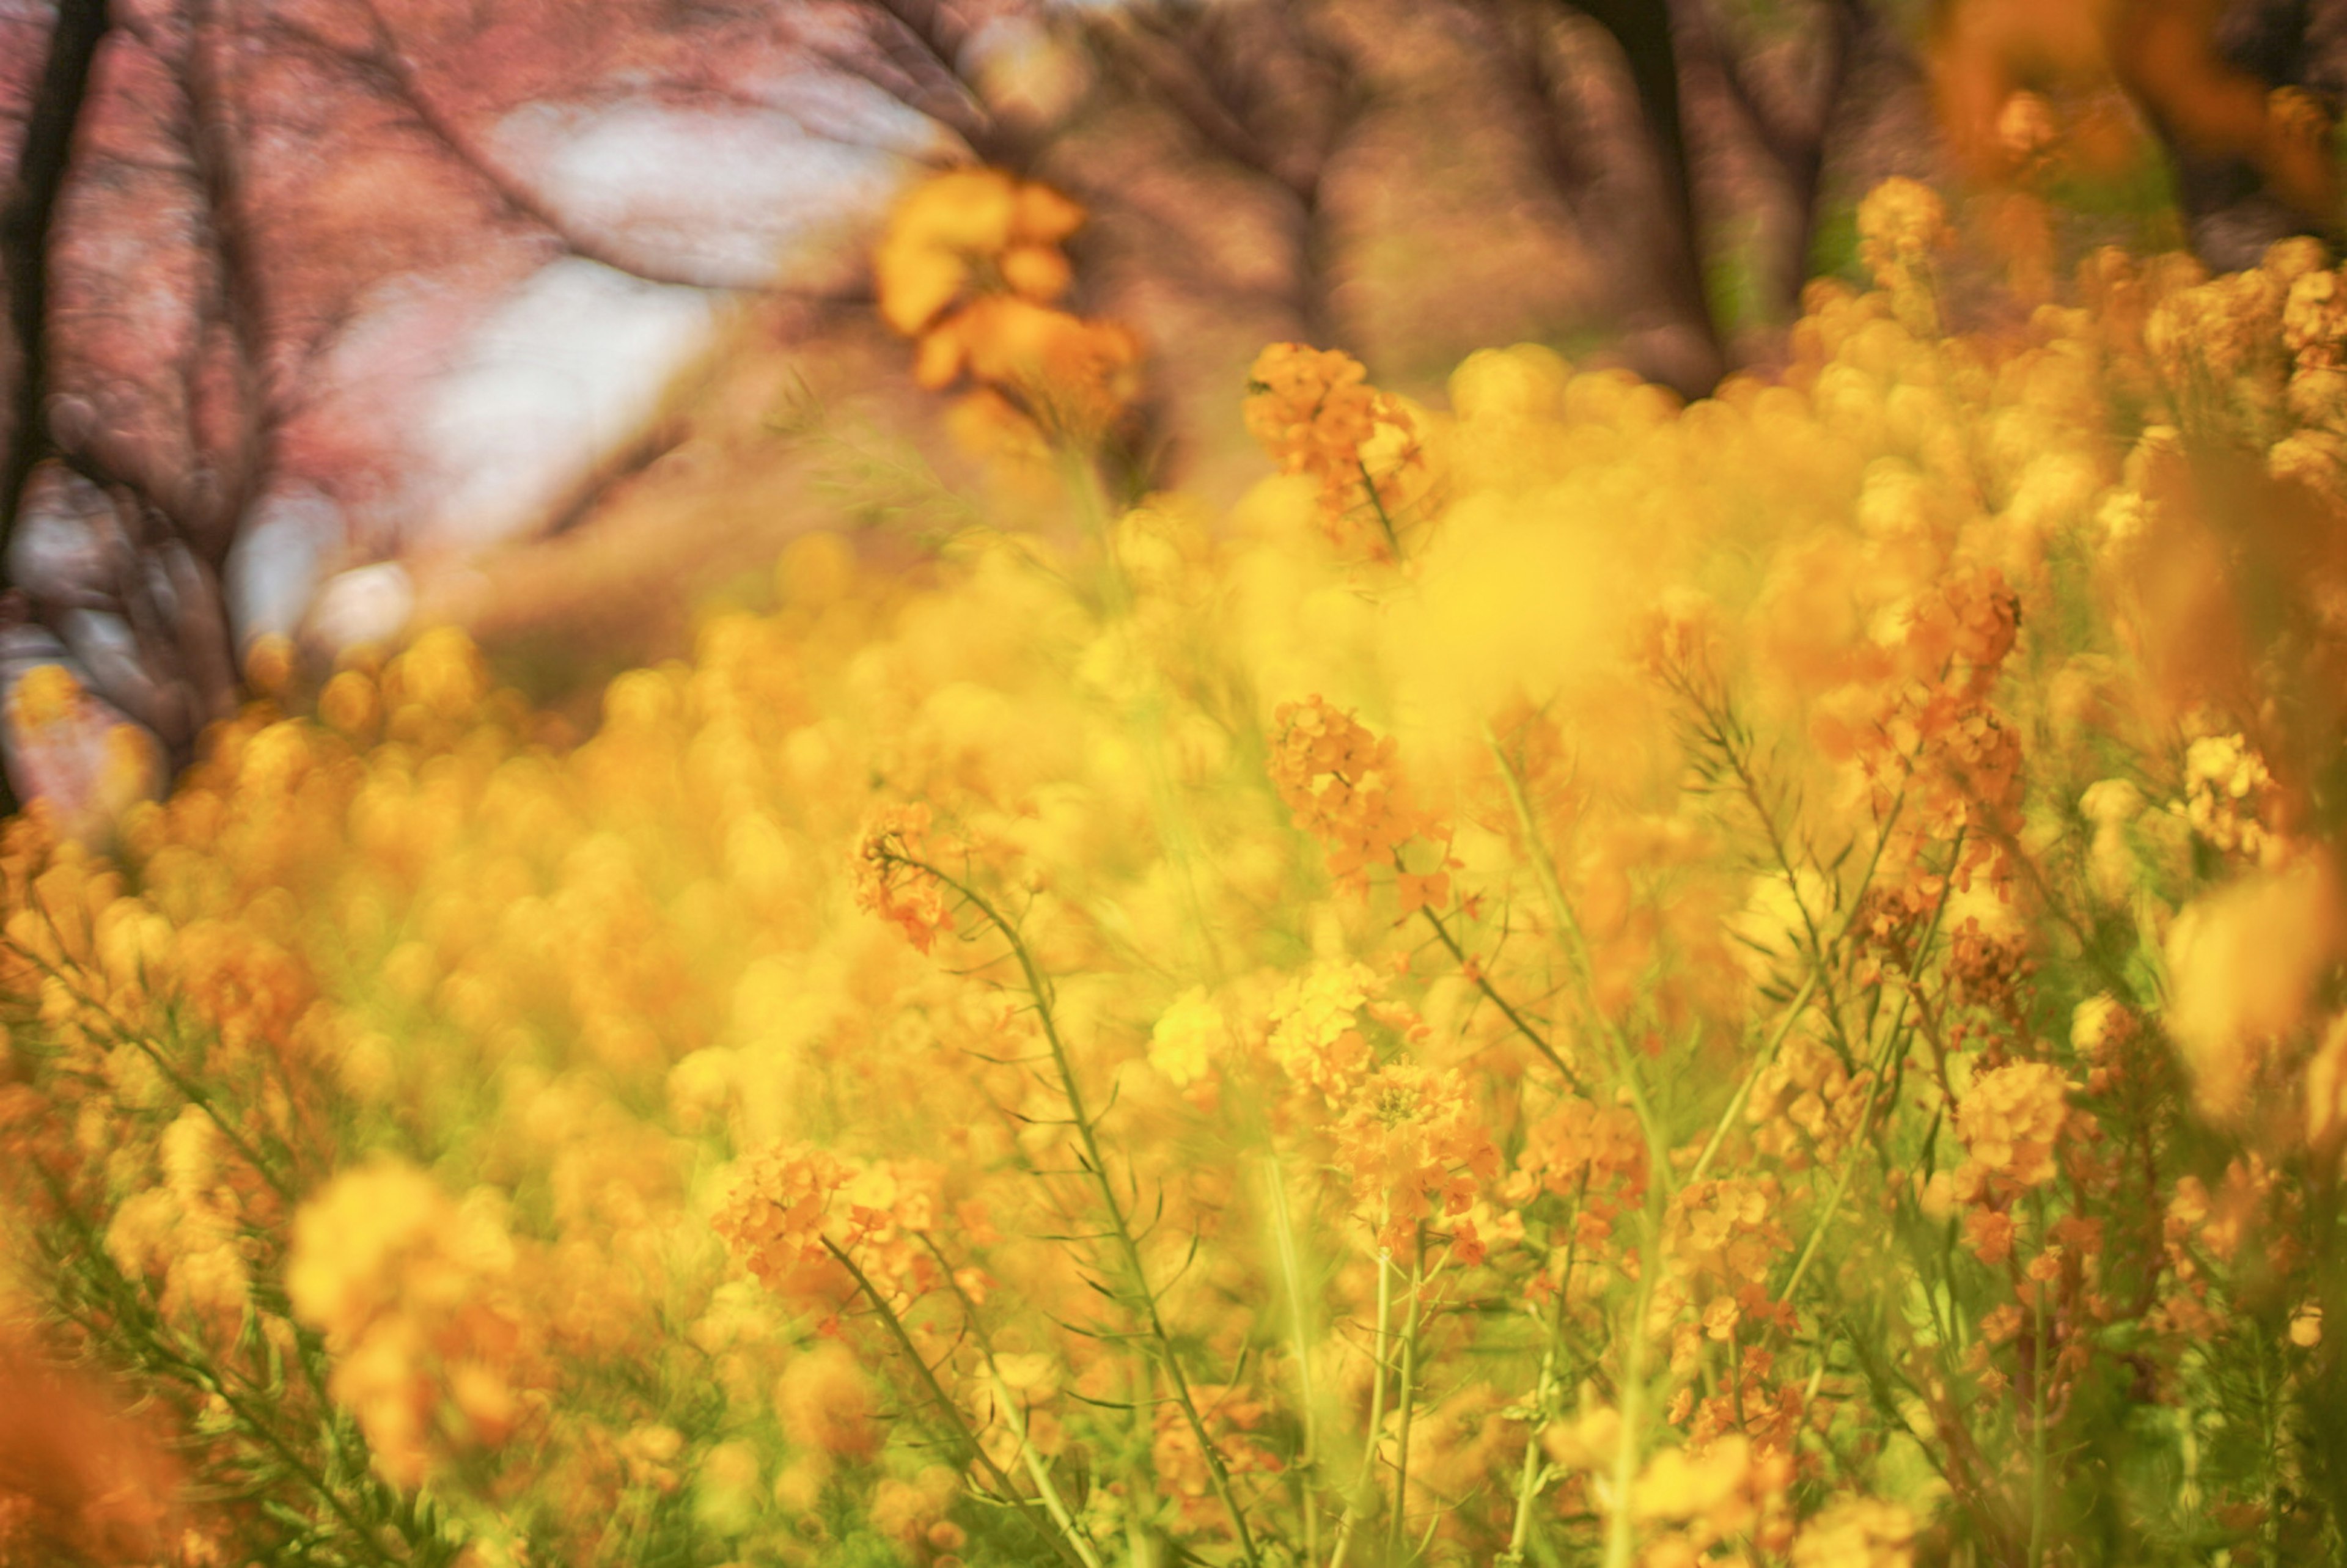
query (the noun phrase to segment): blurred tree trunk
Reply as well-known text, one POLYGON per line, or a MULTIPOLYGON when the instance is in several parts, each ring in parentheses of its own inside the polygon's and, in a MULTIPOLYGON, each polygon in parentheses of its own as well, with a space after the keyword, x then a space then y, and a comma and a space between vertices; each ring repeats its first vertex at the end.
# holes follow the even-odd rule
POLYGON ((0 20, 0 72, 26 75, 25 112, 18 121, 0 129, 0 546, 4 548, 27 475, 42 453, 39 413, 44 386, 42 338, 46 300, 48 236, 97 45, 107 27, 106 0, 57 0, 54 9, 32 8, 0 20))
MULTIPOLYGON (((1680 391, 1693 396, 1708 392, 1727 369, 1727 358, 1706 285, 1705 231, 1696 210, 1688 132, 1683 102, 1678 25, 1668 0, 1569 0, 1573 5, 1606 31, 1620 50, 1637 97, 1641 119, 1653 156, 1660 208, 1652 229, 1651 263, 1661 292, 1693 330, 1702 358, 1680 391)), ((1681 0, 1699 6, 1704 0, 1681 0)))

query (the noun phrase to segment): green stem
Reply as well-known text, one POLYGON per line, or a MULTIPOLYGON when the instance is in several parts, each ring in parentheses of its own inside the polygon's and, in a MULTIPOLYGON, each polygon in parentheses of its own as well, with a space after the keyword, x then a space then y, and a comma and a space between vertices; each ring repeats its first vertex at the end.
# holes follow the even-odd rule
POLYGON ((889 858, 930 876, 967 901, 1005 939, 1020 967, 1081 1145, 1084 1163, 1095 1184, 1122 1258, 1130 1276, 1160 1367, 1207 1463, 1215 1492, 1230 1518, 1243 1556, 1251 1568, 1261 1568, 1260 1555, 1221 1454, 1202 1418, 1162 1313, 1128 1215, 1110 1177, 1092 1116, 1084 1099, 1052 1009, 1051 988, 1026 945, 1005 917, 970 886, 925 862, 892 855, 889 858))
POLYGON ((1360 475, 1367 495, 1392 552, 1395 562, 1399 564, 1403 557, 1396 528, 1385 507, 1376 483, 1367 467, 1366 462, 1357 457, 1356 466, 1360 475))
POLYGON ((1471 976, 1481 993, 1501 1012, 1512 1027, 1559 1071, 1576 1093, 1585 1092, 1580 1080, 1551 1043, 1532 1028, 1527 1019, 1497 990, 1479 965, 1472 965, 1454 936, 1430 905, 1422 905, 1419 909, 1460 968, 1471 976))
POLYGON ((1388 1563, 1393 1564, 1400 1546, 1408 1500, 1409 1448, 1415 1399, 1418 1339, 1423 1284, 1423 1237, 1414 1235, 1414 1257, 1410 1283, 1410 1296, 1402 1335, 1399 1375, 1396 1476, 1393 1510, 1389 1521, 1388 1563))
POLYGON ((1650 1184, 1638 1286, 1626 1327, 1627 1337, 1618 1404, 1619 1430, 1613 1467, 1613 1493, 1607 1526, 1604 1568, 1631 1568, 1635 1553, 1635 1535, 1631 1496, 1643 1461, 1643 1425, 1645 1416, 1648 1337, 1645 1321, 1650 1307, 1654 1276, 1660 1264, 1658 1243, 1662 1225, 1659 1184, 1650 1184))
POLYGON ((1343 1568, 1363 1502, 1372 1488, 1377 1448, 1384 1417, 1387 1373, 1389 1366, 1388 1342, 1391 1304, 1389 1253, 1381 1247, 1378 1255, 1377 1317, 1372 1394, 1368 1432, 1361 1469, 1340 1522, 1328 1568, 1343 1568))
MULTIPOLYGON (((821 1238, 824 1248, 845 1269, 886 1327, 917 1375, 963 1455, 963 1463, 977 1465, 984 1471, 997 1493, 1010 1506, 1025 1509, 1029 1505, 1006 1473, 989 1455, 914 1342, 900 1317, 847 1251, 827 1236, 821 1238)), ((1082 1568, 1098 1568, 1097 1563, 1071 1557, 1070 1543, 1055 1532, 1044 1532, 1064 1560, 1077 1561, 1082 1568)))
POLYGON ((1487 724, 1482 733, 1494 758, 1525 841, 1527 856, 1549 907, 1589 1017, 1609 1047, 1619 1083, 1629 1097, 1646 1137, 1653 1180, 1658 1186, 1670 1184, 1667 1136, 1637 1071, 1627 1043, 1596 999, 1593 964, 1585 938, 1565 897, 1520 776, 1497 737, 1487 724))
MULTIPOLYGON (((264 1448, 337 1519, 372 1561, 386 1566, 396 1563, 337 1490, 242 1399, 230 1389, 221 1374, 200 1357, 185 1353, 168 1341, 169 1327, 142 1287, 116 1270, 93 1229, 73 1210, 60 1184, 44 1170, 68 1227, 77 1233, 78 1261, 88 1274, 90 1287, 108 1309, 114 1325, 136 1337, 131 1352, 151 1360, 159 1369, 193 1389, 221 1399, 249 1437, 264 1448)), ((410 1538, 411 1551, 422 1543, 410 1538)))
POLYGON ((1759 1075, 1774 1059, 1819 981, 1814 968, 1785 1009, 1779 1024, 1735 1091, 1696 1163, 1684 1183, 1689 1187, 1703 1180, 1734 1122, 1747 1102, 1759 1075))
MULTIPOLYGON (((1820 1214, 1793 1272, 1778 1298, 1790 1300, 1815 1257, 1851 1181, 1889 1066, 1907 1040, 1904 1025, 1909 1008, 1914 1002, 1923 958, 1934 942, 1953 886, 1952 874, 1934 908, 1932 918, 1910 956, 1907 986, 1885 1037, 1885 1044, 1875 1059, 1868 1093, 1831 1195, 1820 1214)), ((1964 835, 1961 829, 1954 839, 1951 865, 1961 855, 1964 835)))
POLYGON ((1555 1391, 1555 1368, 1563 1341, 1578 1239, 1578 1222, 1590 1175, 1584 1167, 1569 1222, 1573 1230, 1566 1245, 1563 1273, 1545 1329, 1542 1360, 1524 1459, 1519 1476, 1509 1546, 1501 1561, 1512 1568, 1521 1568, 1529 1539, 1532 1511, 1546 1467, 1541 1462, 1540 1434, 1555 1391))
MULTIPOLYGON (((79 1005, 105 1019, 108 1031, 118 1044, 128 1044, 140 1052, 164 1077, 177 1093, 208 1117, 236 1155, 244 1160, 282 1201, 291 1206, 299 1201, 291 1184, 270 1166, 237 1128, 219 1110, 200 1084, 180 1071, 149 1038, 126 1026, 101 1000, 76 983, 68 973, 16 943, 7 942, 6 946, 67 989, 79 1005)), ((63 947, 63 935, 45 907, 41 912, 63 947)))
POLYGON ((1307 1322, 1300 1254, 1289 1212, 1283 1169, 1275 1152, 1266 1157, 1266 1172, 1276 1250, 1290 1306, 1292 1348, 1296 1362, 1304 1438, 1296 1466, 1303 1479, 1301 1492, 1306 1562, 1310 1564, 1318 1561, 1318 1510, 1315 1474, 1317 1463, 1317 1399, 1312 1369, 1311 1341, 1307 1322))
MULTIPOLYGON (((2037 1280, 2033 1304, 2033 1352, 2031 1414, 2032 1438, 2031 1512, 2026 1568, 2044 1568, 2049 1499, 2047 1460, 2046 1405, 2051 1360, 2046 1336, 2046 1282, 2037 1280)), ((2041 1195, 2036 1204, 2040 1245, 2044 1239, 2044 1203, 2041 1195)))
POLYGON ((978 1342, 988 1375, 991 1393, 1019 1443, 1020 1457, 1046 1508, 1086 1568, 1102 1568, 1092 1542, 1077 1524, 1051 1476, 1049 1469, 1030 1441, 1024 1411, 1002 1376, 992 1342, 974 1302, 957 1277, 943 1250, 927 1233, 918 1233, 918 1240, 938 1263, 946 1284, 963 1311, 964 1320, 978 1342))

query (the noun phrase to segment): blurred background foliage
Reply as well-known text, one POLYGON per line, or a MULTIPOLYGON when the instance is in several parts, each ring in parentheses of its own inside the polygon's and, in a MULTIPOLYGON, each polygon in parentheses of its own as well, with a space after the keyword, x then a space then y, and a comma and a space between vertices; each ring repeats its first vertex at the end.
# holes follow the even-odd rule
POLYGON ((687 647, 693 605, 763 578, 775 548, 810 528, 849 528, 883 559, 915 559, 975 470, 874 315, 867 258, 876 221, 907 179, 982 162, 1064 190, 1090 217, 1074 240, 1072 309, 1128 324, 1142 349, 1149 406, 1126 478, 1228 502, 1254 471, 1231 392, 1264 342, 1344 345, 1391 387, 1430 397, 1465 352, 1532 341, 1700 396, 1733 370, 1774 371, 1810 278, 1862 279, 1852 214, 1864 191, 1897 174, 1950 191, 1965 259, 1943 281, 1954 325, 2018 325, 2096 246, 2192 250, 2218 271, 2250 265, 2277 237, 2336 230, 2332 129, 2347 74, 2347 6, 2332 0, 814 0, 765 12, 552 0, 532 7, 451 8, 431 0, 284 0, 238 9, 196 1, 20 0, 0 14, 0 519, 9 593, 0 603, 0 695, 33 669, 62 663, 97 700, 89 730, 0 733, 18 793, 71 793, 114 727, 134 726, 159 776, 186 764, 204 726, 233 710, 240 671, 306 691, 348 650, 446 622, 467 628, 547 701, 586 700, 611 672, 687 647))

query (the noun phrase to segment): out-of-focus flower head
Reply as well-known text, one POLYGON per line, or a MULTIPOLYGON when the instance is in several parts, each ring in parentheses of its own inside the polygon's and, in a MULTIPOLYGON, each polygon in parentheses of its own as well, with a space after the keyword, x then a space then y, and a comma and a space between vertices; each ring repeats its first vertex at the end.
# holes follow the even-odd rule
POLYGON ((1984 1072, 1977 1077, 1957 1108, 1957 1129, 1967 1148, 1974 1179, 1990 1174, 2024 1188, 2045 1185, 2055 1176, 2055 1146, 2068 1117, 2066 1096, 2071 1087, 2050 1063, 2020 1061, 1984 1072))
POLYGON ((1914 1560, 1914 1541, 1919 1530, 1913 1513, 1905 1506, 1871 1498, 1843 1498, 1804 1524, 1792 1547, 1792 1568, 1910 1568, 1914 1560))
POLYGON ((1117 425, 1140 392, 1141 340, 1122 323, 1080 317, 1055 305, 1072 282, 1072 269, 1061 246, 1085 221, 1082 207, 1049 187, 992 169, 951 170, 916 186, 899 201, 874 257, 880 312, 891 328, 917 341, 914 379, 926 389, 942 390, 966 376, 977 384, 958 407, 954 433, 983 456, 1033 458, 1035 446, 1053 439, 1095 443, 1117 425))
POLYGON ((1153 1026, 1147 1054, 1152 1064, 1176 1087, 1186 1087, 1204 1078, 1227 1045, 1230 1032, 1221 1009, 1202 988, 1194 987, 1178 997, 1153 1026))
POLYGON ((2336 955, 2341 926, 2335 876, 2321 856, 2307 855, 2279 869, 2248 875, 2191 903, 2170 925, 2164 948, 2170 983, 2165 1023, 2192 1072, 2199 1109, 2219 1122, 2231 1122, 2244 1112, 2273 1047, 2300 1028, 2321 977, 2336 955))
POLYGON ((1069 288, 1072 273, 1060 247, 1085 220, 1081 206, 1047 187, 992 168, 950 170, 912 187, 895 209, 874 257, 881 313, 891 327, 906 336, 917 336, 938 323, 956 302, 977 293, 999 292, 1041 305, 1058 298, 1069 288))
POLYGON ((2271 816, 2273 783, 2261 757, 2239 733, 2197 738, 2188 746, 2185 769, 2187 817, 2195 831, 2219 850, 2254 860, 2261 857, 2270 837, 2262 819, 2271 816))
POLYGON ((295 1318, 321 1332, 334 1360, 328 1391, 358 1419, 378 1471, 399 1485, 417 1486, 458 1450, 493 1447, 513 1433, 527 1412, 523 1392, 544 1377, 513 1289, 517 1255, 495 1194, 482 1188, 459 1204, 426 1173, 399 1159, 382 1158, 340 1174, 297 1214, 284 1287, 295 1318))
POLYGON ((1928 186, 1911 179, 1892 178, 1875 187, 1860 202, 1857 218, 1861 258, 1881 289, 1891 295, 1894 311, 1911 332, 1929 333, 1938 328, 1938 311, 1932 272, 1933 255, 1952 244, 1954 238, 1942 200, 1928 186))

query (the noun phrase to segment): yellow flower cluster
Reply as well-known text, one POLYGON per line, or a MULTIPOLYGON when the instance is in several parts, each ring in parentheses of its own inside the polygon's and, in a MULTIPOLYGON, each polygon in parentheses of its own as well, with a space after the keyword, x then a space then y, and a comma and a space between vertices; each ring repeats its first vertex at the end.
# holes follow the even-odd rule
MULTIPOLYGON (((1423 1224, 1466 1214, 1481 1186, 1497 1175, 1501 1158, 1470 1086, 1460 1074, 1402 1063, 1383 1068, 1360 1086, 1332 1127, 1337 1163, 1350 1179, 1357 1212, 1379 1215, 1376 1227, 1378 1246, 1399 1256, 1423 1224)), ((1462 1254, 1480 1259, 1480 1239, 1471 1221, 1460 1220, 1452 1227, 1462 1254)))
POLYGON ((508 1438, 529 1412, 525 1399, 538 1374, 517 1300, 517 1254, 495 1194, 483 1189, 461 1204, 450 1199, 427 1173, 398 1162, 384 1161, 342 1173, 300 1212, 283 1285, 295 1320, 321 1332, 335 1362, 329 1391, 357 1418, 379 1471, 400 1485, 414 1487, 463 1450, 496 1447, 508 1438))
POLYGON ((2196 737, 2186 750, 2185 779, 2187 817, 2196 833, 2221 851, 2259 861, 2271 839, 2260 815, 2271 813, 2272 779, 2260 757, 2238 735, 2196 737))
POLYGON ((1956 1125, 1970 1155, 1970 1177, 1960 1178, 1960 1184, 1976 1191, 1993 1177, 2024 1188, 2043 1186, 2055 1176, 2055 1149, 2068 1117, 2066 1096, 2070 1088, 2052 1063, 2021 1061, 1982 1073, 1956 1109, 1956 1125))
MULTIPOLYGON (((840 538, 794 544, 762 610, 711 612, 690 656, 611 682, 591 735, 528 708, 454 632, 335 672, 306 718, 260 706, 220 727, 169 798, 125 812, 105 853, 26 818, 0 832, 0 1200, 10 1279, 56 1346, 136 1373, 183 1422, 197 1562, 333 1560, 1108 1564, 1112 1560, 1765 1563, 1848 1568, 2040 1555, 2318 1553, 2336 1521, 2284 1465, 2324 1394, 2336 1242, 2313 1224, 2347 1135, 2329 708, 2287 698, 2347 664, 2347 568, 2291 529, 2333 503, 2275 454, 2327 425, 2336 273, 2287 247, 2248 282, 2101 255, 2075 296, 1975 338, 1939 331, 1937 199, 1894 185, 1859 215, 1883 289, 1816 286, 1780 377, 1733 379, 1696 405, 1534 348, 1474 355, 1435 407, 1402 409, 1342 356, 1276 347, 1249 414, 1279 463, 1221 524, 1178 497, 1092 517, 1084 537, 975 527, 916 572, 868 570, 840 538), (1330 514, 1393 507, 1378 470, 1416 459, 1405 569, 1367 567, 1318 538, 1330 514), (2085 1503, 2105 1469, 2198 1477, 2195 1512, 2140 1489, 2085 1503), (2257 1445, 2206 1423, 2244 1388, 2270 1390, 2257 1445)), ((1004 176, 965 172, 910 196, 881 260, 884 308, 940 374, 1027 396, 1009 323, 1056 308, 1072 209, 1004 176)), ((1027 402, 1028 436, 1081 473, 1099 430, 1027 402)))
POLYGON ((1879 287, 1888 293, 1901 321, 1918 332, 1936 331, 1938 321, 1931 272, 1933 254, 1950 247, 1955 238, 1939 193, 1917 180, 1896 177, 1879 185, 1860 205, 1857 216, 1861 258, 1879 287))

